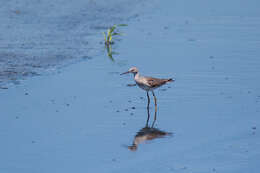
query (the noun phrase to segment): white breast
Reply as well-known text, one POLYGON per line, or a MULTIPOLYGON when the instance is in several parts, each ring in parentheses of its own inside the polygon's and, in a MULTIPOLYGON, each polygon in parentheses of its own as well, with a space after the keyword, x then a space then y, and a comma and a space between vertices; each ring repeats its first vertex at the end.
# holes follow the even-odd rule
POLYGON ((136 84, 142 89, 148 91, 152 88, 149 87, 149 84, 148 84, 146 79, 138 74, 137 74, 134 79, 135 79, 136 84))

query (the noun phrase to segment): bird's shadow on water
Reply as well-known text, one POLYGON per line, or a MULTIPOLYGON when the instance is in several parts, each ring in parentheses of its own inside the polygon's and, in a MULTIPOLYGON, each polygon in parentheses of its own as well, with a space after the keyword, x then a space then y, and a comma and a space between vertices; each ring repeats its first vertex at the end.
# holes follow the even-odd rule
POLYGON ((147 141, 153 140, 159 138, 163 138, 168 136, 172 136, 173 134, 174 133, 164 131, 154 127, 155 123, 157 119, 157 109, 155 108, 153 121, 152 122, 149 126, 150 116, 149 104, 148 103, 147 110, 147 118, 146 122, 145 127, 141 128, 136 134, 133 141, 132 145, 128 146, 127 148, 131 151, 135 151, 138 149, 138 145, 147 141))

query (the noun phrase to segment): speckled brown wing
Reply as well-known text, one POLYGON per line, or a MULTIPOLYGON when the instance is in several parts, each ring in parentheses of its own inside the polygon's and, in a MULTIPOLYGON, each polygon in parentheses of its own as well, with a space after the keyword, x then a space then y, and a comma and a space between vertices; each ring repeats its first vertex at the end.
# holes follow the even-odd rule
POLYGON ((148 77, 146 77, 147 81, 147 82, 150 86, 151 87, 153 88, 158 87, 168 82, 172 81, 172 79, 163 79, 148 77))

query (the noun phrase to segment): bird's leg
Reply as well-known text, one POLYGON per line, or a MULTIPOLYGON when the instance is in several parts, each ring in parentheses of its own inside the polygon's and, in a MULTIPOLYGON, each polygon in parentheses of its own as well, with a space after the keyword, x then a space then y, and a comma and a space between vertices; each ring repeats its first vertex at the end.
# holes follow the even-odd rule
POLYGON ((153 98, 154 96, 155 108, 156 113, 157 111, 157 100, 153 90, 152 89, 153 98))
POLYGON ((152 93, 154 98, 155 105, 155 109, 154 120, 152 126, 153 127, 155 122, 157 118, 157 100, 153 90, 152 89, 152 93))
POLYGON ((148 126, 149 121, 150 117, 149 107, 150 101, 150 99, 148 91, 147 92, 147 100, 148 98, 147 103, 147 115, 148 113, 147 118, 146 126, 148 126))
POLYGON ((153 128, 157 118, 157 109, 155 109, 154 118, 154 120, 152 124, 152 128, 153 128))
POLYGON ((148 100, 147 109, 149 109, 150 101, 150 99, 148 91, 147 92, 147 96, 148 100))
POLYGON ((150 117, 149 107, 147 107, 147 116, 146 127, 148 127, 148 125, 150 117))

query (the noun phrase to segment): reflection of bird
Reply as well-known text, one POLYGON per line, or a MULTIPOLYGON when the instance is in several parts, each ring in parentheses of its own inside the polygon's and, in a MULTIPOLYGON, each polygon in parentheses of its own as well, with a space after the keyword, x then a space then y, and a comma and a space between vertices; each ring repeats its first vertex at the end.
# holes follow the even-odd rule
POLYGON ((142 128, 139 132, 138 131, 135 137, 132 145, 127 147, 132 151, 136 151, 138 147, 139 144, 149 140, 152 140, 158 138, 162 138, 168 135, 169 137, 172 133, 162 131, 156 128, 145 126, 147 127, 142 128))
POLYGON ((135 67, 133 67, 128 70, 128 71, 121 74, 121 75, 129 73, 133 73, 134 75, 134 79, 136 83, 139 87, 147 92, 148 101, 148 107, 149 107, 150 100, 148 91, 151 91, 154 97, 155 104, 156 110, 157 108, 157 102, 156 97, 153 91, 155 89, 169 82, 175 81, 174 80, 170 78, 168 79, 162 79, 150 77, 142 76, 139 73, 138 69, 135 67))
POLYGON ((147 124, 149 124, 150 115, 149 108, 147 108, 147 119, 145 127, 138 131, 135 137, 132 145, 127 147, 132 151, 136 151, 140 143, 144 143, 145 141, 152 140, 158 138, 162 138, 167 136, 171 136, 173 134, 170 132, 166 132, 153 127, 155 123, 156 119, 157 110, 155 108, 155 113, 153 122, 151 127, 147 124))

